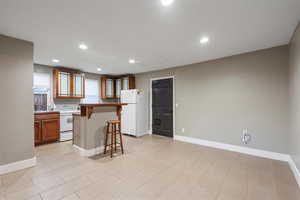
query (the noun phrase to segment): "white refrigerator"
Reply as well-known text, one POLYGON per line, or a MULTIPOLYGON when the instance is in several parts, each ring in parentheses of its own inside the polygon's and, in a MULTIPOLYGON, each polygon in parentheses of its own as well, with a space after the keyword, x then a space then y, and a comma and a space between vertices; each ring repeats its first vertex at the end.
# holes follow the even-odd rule
POLYGON ((139 90, 135 89, 133 90, 122 90, 121 93, 121 103, 126 103, 129 105, 123 106, 122 105, 121 120, 121 130, 123 134, 126 134, 138 137, 143 135, 148 134, 147 121, 147 116, 145 112, 145 110, 147 107, 146 97, 144 93, 139 90))

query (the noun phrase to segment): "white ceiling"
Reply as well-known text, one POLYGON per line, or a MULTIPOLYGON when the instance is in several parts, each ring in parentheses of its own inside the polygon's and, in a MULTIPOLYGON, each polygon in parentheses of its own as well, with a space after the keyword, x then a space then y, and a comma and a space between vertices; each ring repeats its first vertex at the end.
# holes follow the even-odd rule
POLYGON ((170 7, 163 7, 159 0, 0 0, 0 33, 7 35, 34 42, 34 61, 40 64, 53 65, 51 59, 56 58, 61 61, 59 65, 81 69, 90 72, 97 73, 97 66, 103 69, 101 73, 136 73, 195 63, 236 54, 280 45, 287 44, 300 18, 300 0, 175 0, 170 7), (199 41, 203 35, 210 37, 210 43, 202 46, 199 41), (77 47, 82 41, 90 47, 87 51, 83 51, 77 47), (128 58, 134 58, 140 62, 136 64, 128 64, 128 58))

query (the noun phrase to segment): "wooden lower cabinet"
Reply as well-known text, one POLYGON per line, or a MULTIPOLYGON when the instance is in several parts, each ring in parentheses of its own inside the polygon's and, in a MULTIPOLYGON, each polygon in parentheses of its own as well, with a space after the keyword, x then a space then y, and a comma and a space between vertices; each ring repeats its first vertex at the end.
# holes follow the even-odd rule
POLYGON ((60 117, 59 113, 37 113, 39 114, 35 114, 35 120, 34 124, 35 132, 35 145, 45 144, 47 143, 56 142, 59 140, 60 126, 60 117))

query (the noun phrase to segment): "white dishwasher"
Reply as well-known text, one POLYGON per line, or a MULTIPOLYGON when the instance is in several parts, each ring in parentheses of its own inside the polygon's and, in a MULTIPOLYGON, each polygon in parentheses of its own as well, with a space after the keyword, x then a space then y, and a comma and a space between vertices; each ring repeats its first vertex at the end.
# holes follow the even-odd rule
POLYGON ((72 114, 75 113, 77 113, 77 111, 60 111, 60 140, 61 142, 64 141, 72 140, 73 138, 73 118, 72 114))

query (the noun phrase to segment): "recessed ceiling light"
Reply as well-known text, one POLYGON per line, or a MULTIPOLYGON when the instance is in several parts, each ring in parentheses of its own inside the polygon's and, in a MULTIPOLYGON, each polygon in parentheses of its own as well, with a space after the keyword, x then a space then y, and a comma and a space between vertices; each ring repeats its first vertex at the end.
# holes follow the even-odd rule
POLYGON ((98 70, 99 72, 103 70, 101 68, 97 68, 97 72, 98 70))
POLYGON ((82 43, 82 44, 79 45, 79 48, 83 50, 87 50, 88 48, 88 46, 87 45, 82 43))
POLYGON ((209 42, 209 38, 205 36, 201 38, 200 41, 201 44, 205 44, 209 42))
POLYGON ((137 62, 133 59, 129 59, 129 63, 131 64, 135 64, 137 62))
POLYGON ((174 1, 175 0, 161 0, 161 4, 164 6, 168 6, 172 4, 174 1))
POLYGON ((61 62, 57 59, 52 59, 52 62, 57 63, 61 62))

